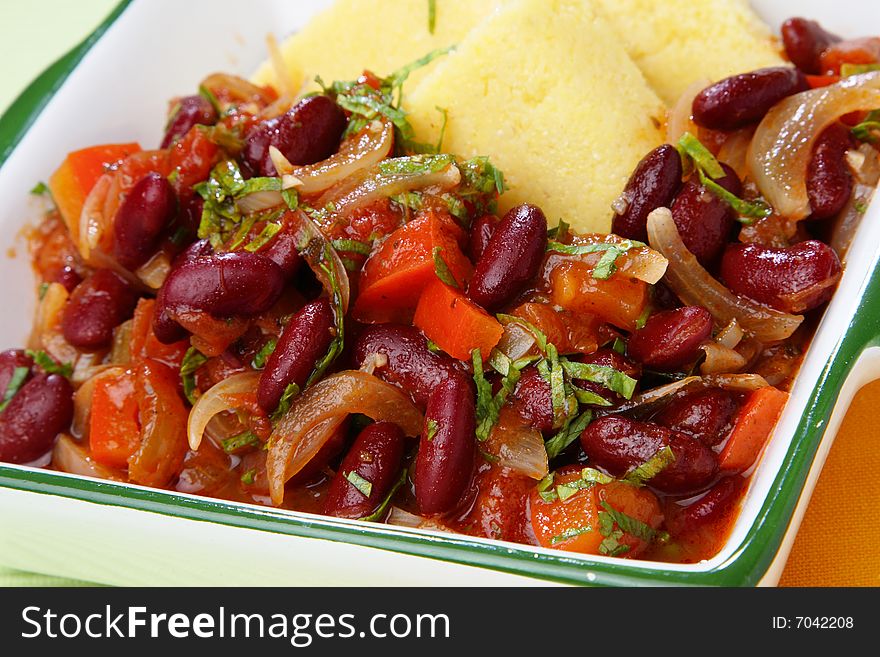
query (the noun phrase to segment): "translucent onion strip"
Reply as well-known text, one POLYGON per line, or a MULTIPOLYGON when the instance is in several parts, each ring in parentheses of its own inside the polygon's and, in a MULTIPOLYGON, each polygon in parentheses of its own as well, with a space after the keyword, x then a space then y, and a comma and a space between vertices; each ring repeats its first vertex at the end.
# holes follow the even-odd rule
POLYGON ((243 393, 251 393, 255 391, 259 382, 260 372, 246 372, 233 375, 214 385, 200 397, 190 412, 187 424, 187 438, 191 450, 198 450, 208 424, 217 414, 234 410, 235 395, 243 393))

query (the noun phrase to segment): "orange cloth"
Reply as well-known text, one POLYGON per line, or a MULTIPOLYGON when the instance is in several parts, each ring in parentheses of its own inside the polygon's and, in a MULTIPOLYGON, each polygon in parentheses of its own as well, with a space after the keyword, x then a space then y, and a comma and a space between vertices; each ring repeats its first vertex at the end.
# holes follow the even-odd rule
POLYGON ((845 419, 819 479, 780 582, 780 586, 879 586, 880 581, 880 487, 877 483, 880 470, 880 429, 877 411, 880 406, 880 380, 867 386, 858 393, 845 419))

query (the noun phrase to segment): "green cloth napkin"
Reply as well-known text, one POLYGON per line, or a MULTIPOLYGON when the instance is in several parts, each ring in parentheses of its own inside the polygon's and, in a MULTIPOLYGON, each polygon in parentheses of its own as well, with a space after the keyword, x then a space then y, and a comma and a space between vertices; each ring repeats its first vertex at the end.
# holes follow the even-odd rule
MULTIPOLYGON (((4 111, 37 75, 57 59, 89 35, 115 7, 117 0, 42 0, 38 3, 24 2, 0 2, 0 40, 8 56, 0 58, 0 112, 4 111)), ((88 583, 51 576, 21 572, 0 566, 0 587, 31 586, 82 586, 88 583)), ((0 563, 3 556, 0 552, 0 563)))

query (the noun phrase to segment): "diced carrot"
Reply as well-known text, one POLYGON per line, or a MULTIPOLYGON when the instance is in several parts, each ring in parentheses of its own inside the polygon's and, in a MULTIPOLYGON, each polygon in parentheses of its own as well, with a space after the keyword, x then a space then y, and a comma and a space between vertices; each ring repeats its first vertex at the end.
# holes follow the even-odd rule
POLYGON ((497 320, 480 307, 466 298, 464 294, 435 278, 423 291, 415 313, 414 324, 429 338, 448 354, 461 360, 470 360, 473 349, 479 349, 484 358, 488 357, 491 350, 500 340, 503 329, 497 320))
POLYGON ((788 394, 773 387, 768 386, 754 391, 738 412, 733 428, 719 456, 719 465, 722 472, 729 473, 740 473, 749 469, 758 459, 774 428, 788 398, 788 394))
POLYGON ((428 211, 389 235, 383 245, 366 263, 360 279, 360 291, 353 309, 353 318, 366 323, 393 322, 410 322, 422 292, 428 284, 436 279, 434 249, 439 248, 439 255, 458 284, 463 287, 472 275, 473 267, 461 251, 458 241, 461 232, 448 217, 434 211, 428 211))
POLYGON ((134 313, 133 319, 130 350, 133 360, 141 360, 145 358, 150 358, 163 363, 178 370, 189 345, 189 340, 184 340, 167 345, 158 341, 152 329, 152 320, 156 301, 152 299, 140 299, 134 313))
POLYGON ((89 433, 89 443, 92 456, 98 463, 115 468, 127 468, 129 458, 137 451, 141 440, 139 417, 139 408, 135 392, 135 375, 127 371, 123 376, 101 378, 96 382, 91 403, 89 433))
POLYGON ((648 287, 646 283, 619 273, 614 274, 607 279, 597 279, 592 276, 592 268, 589 263, 580 261, 563 261, 550 272, 551 302, 577 314, 588 313, 596 315, 616 327, 630 331, 634 330, 649 301, 648 287))
POLYGON ((51 176, 48 183, 54 201, 69 228, 76 226, 79 220, 86 197, 108 166, 116 163, 133 153, 141 150, 137 143, 126 143, 95 146, 69 153, 61 165, 51 176))

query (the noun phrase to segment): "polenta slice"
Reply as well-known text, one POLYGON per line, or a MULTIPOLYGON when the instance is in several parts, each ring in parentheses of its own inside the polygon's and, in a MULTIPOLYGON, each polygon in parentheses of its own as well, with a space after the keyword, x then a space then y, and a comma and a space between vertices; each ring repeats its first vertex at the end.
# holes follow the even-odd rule
POLYGON ((406 107, 419 140, 433 144, 438 138, 442 122, 437 106, 449 111, 442 150, 466 156, 487 155, 505 174, 509 190, 501 199, 501 210, 526 201, 541 206, 552 225, 562 218, 581 232, 609 232, 612 202, 618 197, 634 167, 645 154, 661 143, 665 109, 591 3, 574 0, 510 0, 500 10, 478 26, 406 96, 406 107))
MULTIPOLYGON (((439 0, 436 5, 433 34, 429 30, 429 3, 425 0, 337 0, 326 10, 314 17, 305 28, 280 45, 281 55, 290 74, 292 88, 308 90, 317 74, 327 82, 356 79, 365 69, 384 76, 434 50, 455 45, 476 25, 493 11, 503 0, 439 0)), ((279 86, 271 61, 266 61, 253 76, 254 83, 279 86)), ((430 70, 430 66, 412 73, 406 85, 410 89, 430 70)))
POLYGON ((697 80, 717 81, 733 74, 784 64, 778 44, 772 38, 769 28, 757 17, 744 0, 609 0, 595 0, 603 14, 616 30, 629 55, 638 65, 653 88, 666 103, 673 104, 686 88, 697 80))

